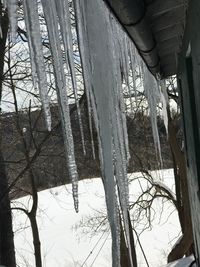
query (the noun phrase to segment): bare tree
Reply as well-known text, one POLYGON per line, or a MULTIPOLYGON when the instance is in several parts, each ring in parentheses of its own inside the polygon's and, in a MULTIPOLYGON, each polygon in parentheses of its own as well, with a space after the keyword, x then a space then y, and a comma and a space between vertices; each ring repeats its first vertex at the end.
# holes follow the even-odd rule
MULTIPOLYGON (((188 190, 187 173, 187 165, 185 151, 183 147, 183 130, 180 126, 180 114, 177 116, 172 116, 172 113, 170 112, 170 108, 168 105, 168 114, 169 124, 168 128, 169 138, 168 138, 172 154, 174 171, 176 191, 177 203, 177 207, 182 233, 182 237, 179 241, 174 247, 168 256, 168 262, 170 262, 183 257, 185 255, 189 255, 194 252, 193 244, 194 242, 193 237, 191 217, 189 198, 188 190), (182 135, 180 139, 180 131, 182 135)), ((171 90, 168 89, 168 93, 170 97, 176 101, 179 106, 177 95, 177 88, 172 80, 170 84, 171 86, 171 90)))

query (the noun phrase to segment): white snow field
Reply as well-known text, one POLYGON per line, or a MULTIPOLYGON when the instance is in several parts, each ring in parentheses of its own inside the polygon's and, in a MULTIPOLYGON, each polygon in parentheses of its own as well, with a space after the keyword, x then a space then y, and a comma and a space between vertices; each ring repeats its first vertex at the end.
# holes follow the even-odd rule
MULTIPOLYGON (((71 190, 71 185, 63 186, 48 190, 39 193, 39 204, 38 221, 39 225, 42 249, 43 265, 49 267, 70 267, 79 266, 88 267, 92 266, 101 267, 112 267, 111 252, 111 239, 109 233, 100 231, 97 235, 92 234, 85 235, 80 228, 76 230, 74 226, 85 216, 93 215, 102 210, 106 210, 104 195, 104 190, 102 185, 101 178, 79 182, 79 196, 80 206, 78 215, 74 210, 73 201, 71 190)), ((158 212, 162 212, 162 218, 157 214, 154 219, 151 230, 147 230, 142 233, 140 237, 140 241, 142 245, 149 263, 150 267, 161 267, 166 266, 166 262, 167 254, 178 238, 180 234, 180 229, 178 221, 178 217, 173 205, 169 201, 163 204, 160 199, 155 201, 153 208, 158 212)), ((25 215, 18 211, 14 211, 14 224, 16 251, 18 264, 21 267, 27 266, 31 267, 35 266, 33 254, 33 250, 31 232, 28 220, 25 215)), ((166 171, 154 172, 152 174, 155 179, 163 182, 167 186, 174 191, 173 170, 164 170, 166 171)), ((145 187, 144 180, 140 185, 136 179, 130 186, 130 201, 136 199, 139 193, 140 186, 145 187)), ((31 201, 29 197, 24 197, 13 202, 12 206, 23 206, 30 205, 31 201)), ((147 266, 137 241, 138 267, 147 266)), ((166 267, 188 267, 187 263, 179 263, 168 265, 166 267)), ((142 229, 143 225, 141 222, 137 227, 138 232, 142 229)), ((140 172, 131 176, 131 178, 141 176, 140 172)))

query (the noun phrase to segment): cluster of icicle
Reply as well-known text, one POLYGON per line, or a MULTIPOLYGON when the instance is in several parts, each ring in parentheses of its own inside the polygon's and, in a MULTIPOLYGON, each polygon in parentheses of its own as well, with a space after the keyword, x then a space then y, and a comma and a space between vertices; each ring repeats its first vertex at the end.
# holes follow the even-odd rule
MULTIPOLYGON (((127 172, 127 167, 129 160, 128 139, 127 135, 125 111, 122 86, 122 80, 126 85, 131 96, 131 90, 135 90, 135 81, 135 69, 140 70, 143 76, 146 95, 149 101, 155 145, 159 155, 161 154, 156 118, 156 107, 161 95, 161 89, 156 80, 149 72, 138 55, 134 46, 108 9, 103 1, 95 0, 74 0, 77 27, 84 81, 89 113, 90 130, 93 117, 98 136, 99 146, 99 155, 108 213, 112 237, 112 249, 113 267, 120 267, 120 230, 119 215, 123 216, 123 225, 129 250, 131 266, 133 266, 129 233, 128 216, 129 198, 127 172)), ((53 63, 56 86, 63 131, 69 173, 71 178, 75 208, 78 212, 78 174, 75 160, 73 139, 71 127, 67 91, 68 86, 65 75, 60 36, 65 50, 66 61, 70 69, 73 87, 75 96, 84 152, 84 137, 77 91, 73 54, 71 25, 68 1, 64 0, 41 0, 44 15, 46 22, 53 63)), ((38 84, 42 103, 48 129, 51 130, 51 119, 46 76, 42 50, 37 0, 24 0, 23 4, 31 58, 34 83, 38 84)), ((10 16, 11 32, 12 37, 15 36, 17 17, 16 13, 17 7, 16 0, 5 0, 5 4, 8 8, 10 16)))

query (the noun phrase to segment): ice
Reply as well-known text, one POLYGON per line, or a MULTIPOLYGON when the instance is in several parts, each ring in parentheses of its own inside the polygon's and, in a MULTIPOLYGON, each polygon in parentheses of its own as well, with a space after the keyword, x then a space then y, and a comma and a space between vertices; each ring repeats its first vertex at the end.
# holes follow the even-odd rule
POLYGON ((143 70, 144 88, 145 94, 148 101, 149 108, 150 112, 151 123, 152 127, 153 136, 155 148, 158 158, 160 162, 160 167, 162 167, 162 162, 161 149, 159 136, 157 122, 157 105, 160 101, 160 97, 161 95, 160 90, 158 85, 158 81, 155 78, 150 72, 144 64, 143 65, 143 70))
POLYGON ((108 32, 104 15, 102 17, 102 5, 100 2, 82 1, 76 0, 76 11, 80 9, 80 13, 77 12, 77 22, 79 25, 79 41, 81 46, 84 45, 81 49, 85 79, 89 85, 90 95, 99 141, 100 150, 99 148, 103 180, 105 191, 109 222, 110 222, 113 243, 113 247, 112 251, 113 255, 113 266, 120 267, 119 249, 119 245, 117 241, 118 233, 118 226, 116 203, 116 197, 113 162, 113 157, 112 153, 113 149, 110 119, 110 103, 112 80, 112 68, 110 73, 104 66, 109 66, 112 61, 111 58, 111 54, 104 55, 105 50, 110 43, 108 36, 108 32), (101 24, 101 31, 97 30, 101 24))
POLYGON ((169 105, 169 101, 167 93, 166 85, 166 81, 164 80, 160 80, 159 84, 160 84, 161 91, 161 95, 162 109, 162 114, 163 118, 166 131, 167 135, 168 133, 168 121, 167 106, 169 105))
MULTIPOLYGON (((89 97, 91 102, 95 120, 95 125, 98 133, 100 158, 103 180, 105 191, 108 216, 111 228, 113 247, 112 245, 113 261, 113 266, 120 266, 120 246, 119 241, 120 235, 118 213, 118 202, 124 219, 124 227, 129 249, 130 245, 127 218, 128 199, 127 164, 127 132, 124 132, 125 116, 123 106, 121 71, 119 65, 121 58, 116 55, 120 55, 120 39, 119 30, 115 28, 116 21, 112 23, 114 19, 105 7, 104 2, 93 1, 85 0, 87 1, 76 0, 75 2, 78 27, 79 31, 79 40, 84 72, 84 76, 89 97)), ((128 71, 124 68, 124 72, 128 71)))
MULTIPOLYGON (((126 165, 128 165, 130 158, 129 148, 128 143, 128 137, 127 130, 126 117, 124 101, 122 85, 121 66, 122 60, 125 63, 124 59, 120 58, 123 57, 122 53, 120 53, 124 44, 122 43, 121 42, 123 34, 121 27, 118 25, 116 19, 112 16, 110 20, 110 25, 112 26, 113 46, 112 50, 113 52, 113 58, 115 58, 115 62, 116 62, 113 66, 116 79, 116 83, 115 88, 117 88, 117 94, 116 94, 114 89, 113 95, 117 96, 116 102, 114 106, 119 108, 117 110, 116 108, 118 121, 120 120, 121 124, 119 128, 118 126, 118 131, 122 131, 120 137, 121 135, 121 142, 123 145, 125 149, 126 155, 126 165)), ((127 77, 128 75, 128 65, 125 66, 127 67, 124 66, 127 77)), ((127 64, 129 64, 128 54, 126 55, 127 59, 127 64)), ((129 77, 126 78, 127 82, 129 83, 129 77)), ((129 85, 129 90, 130 88, 130 83, 129 85)), ((130 101, 132 103, 131 98, 130 101)), ((127 50, 125 53, 128 52, 127 50)))
POLYGON ((124 76, 124 81, 125 79, 126 86, 128 89, 129 98, 130 104, 130 111, 133 112, 133 108, 131 94, 130 77, 130 63, 128 45, 128 37, 123 33, 120 34, 120 31, 118 34, 122 35, 120 39, 118 38, 120 44, 121 58, 121 64, 122 72, 124 76))
MULTIPOLYGON (((120 267, 120 231, 119 216, 123 216, 123 225, 126 243, 129 251, 131 266, 133 267, 129 231, 128 215, 129 199, 127 168, 130 156, 129 155, 125 108, 123 96, 123 87, 121 83, 125 82, 130 98, 131 111, 132 109, 132 89, 137 97, 136 86, 136 73, 140 72, 140 79, 144 81, 144 88, 149 105, 155 149, 162 165, 161 151, 157 125, 157 105, 162 97, 166 127, 167 102, 162 89, 162 83, 158 87, 158 82, 145 66, 137 52, 135 47, 116 20, 107 8, 104 1, 74 0, 80 51, 83 70, 85 92, 87 99, 90 131, 93 154, 95 158, 92 124, 93 118, 97 132, 99 149, 99 155, 105 192, 108 215, 112 236, 112 251, 113 267, 120 267), (132 71, 133 90, 131 87, 130 71, 132 71)), ((41 0, 46 22, 53 63, 57 95, 61 118, 67 160, 69 172, 72 182, 72 188, 75 208, 78 212, 78 175, 74 152, 74 148, 67 91, 69 85, 65 75, 66 66, 69 66, 77 109, 83 148, 85 154, 84 137, 78 95, 75 66, 73 54, 73 39, 68 2, 63 0, 41 0), (67 64, 64 63, 64 54, 67 64)), ((48 101, 47 84, 43 59, 37 4, 37 0, 23 0, 24 10, 29 43, 34 81, 39 84, 40 93, 47 122, 50 129, 50 115, 48 101)), ((7 0, 11 20, 12 36, 16 25, 16 2, 12 0, 7 0)))
POLYGON ((132 76, 133 89, 135 96, 136 108, 138 103, 137 95, 136 80, 136 70, 138 66, 137 66, 136 62, 136 58, 135 54, 137 53, 135 48, 133 44, 131 43, 133 42, 129 42, 129 51, 130 61, 132 76))
POLYGON ((70 115, 68 101, 66 80, 64 70, 64 65, 62 56, 61 45, 58 26, 57 19, 56 6, 54 0, 47 1, 45 0, 41 0, 44 12, 45 20, 46 20, 48 33, 53 61, 54 72, 55 76, 58 100, 60 112, 63 131, 64 140, 67 160, 68 164, 69 174, 71 178, 75 210, 78 212, 78 177, 77 168, 75 160, 74 149, 74 144, 73 139, 70 119, 70 115))
MULTIPOLYGON (((129 204, 129 194, 127 172, 127 167, 129 159, 128 140, 125 114, 123 94, 121 83, 122 83, 121 78, 120 68, 116 66, 120 66, 120 58, 116 56, 121 54, 117 52, 119 48, 122 50, 121 43, 119 47, 118 45, 122 35, 121 29, 114 18, 110 16, 110 25, 112 25, 112 34, 113 38, 111 51, 113 51, 113 58, 114 60, 113 65, 115 81, 115 84, 112 89, 113 89, 113 109, 115 112, 111 111, 112 117, 112 125, 118 128, 113 132, 114 148, 115 167, 116 175, 116 181, 118 190, 120 206, 123 218, 125 234, 129 251, 131 266, 133 266, 132 259, 131 247, 129 233, 129 227, 128 216, 127 212, 129 204), (118 40, 118 42, 115 41, 118 40)), ((128 48, 127 44, 128 40, 125 39, 125 43, 123 44, 125 48, 125 54, 121 56, 126 60, 124 61, 125 75, 129 75, 129 67, 128 48)), ((127 76, 127 85, 130 86, 129 82, 129 78, 127 76)))
POLYGON ((1 24, 1 18, 0 21, 0 39, 4 38, 3 37, 2 29, 1 24))
POLYGON ((11 36, 12 41, 15 42, 16 40, 17 21, 17 0, 6 0, 4 4, 8 9, 8 13, 10 22, 11 36))
MULTIPOLYGON (((86 51, 87 44, 83 33, 83 29, 82 26, 84 22, 83 21, 83 17, 81 13, 81 7, 79 3, 79 1, 74 1, 74 4, 76 15, 77 24, 76 22, 77 29, 79 46, 80 54, 80 59, 83 67, 82 69, 83 73, 84 85, 84 90, 86 94, 88 111, 89 125, 90 135, 91 141, 93 158, 95 159, 96 157, 95 152, 93 135, 92 120, 92 98, 91 93, 92 91, 89 71, 88 66, 89 68, 89 63, 86 51)), ((93 105, 93 116, 95 123, 95 125, 98 125, 98 120, 96 114, 97 114, 95 105, 93 105)), ((101 154, 101 151, 99 151, 99 154, 101 154)))
POLYGON ((37 6, 37 0, 24 0, 23 3, 25 19, 26 28, 27 30, 28 40, 30 52, 32 69, 34 83, 35 87, 38 82, 40 95, 45 116, 45 120, 47 125, 47 128, 50 132, 51 128, 51 117, 49 100, 48 93, 47 81, 44 63, 44 59, 42 51, 42 46, 40 32, 40 26, 38 13, 37 6))
POLYGON ((82 145, 84 154, 86 154, 85 144, 84 137, 83 126, 81 117, 80 104, 79 106, 78 91, 77 84, 76 80, 75 67, 73 55, 73 42, 71 28, 71 22, 69 8, 68 1, 59 0, 55 0, 56 8, 59 20, 61 32, 63 40, 65 51, 67 55, 68 62, 70 69, 72 82, 74 93, 75 100, 77 108, 78 117, 80 129, 82 145))

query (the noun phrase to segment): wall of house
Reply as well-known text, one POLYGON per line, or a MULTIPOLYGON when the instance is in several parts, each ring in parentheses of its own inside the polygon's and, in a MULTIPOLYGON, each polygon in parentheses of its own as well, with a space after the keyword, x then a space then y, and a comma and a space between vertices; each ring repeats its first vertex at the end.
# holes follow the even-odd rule
POLYGON ((183 46, 181 55, 179 57, 179 63, 178 78, 180 94, 182 95, 181 99, 185 137, 185 147, 187 158, 187 163, 188 179, 191 208, 193 228, 196 252, 200 267, 200 0, 191 0, 187 15, 186 24, 186 28, 184 36, 183 46))

